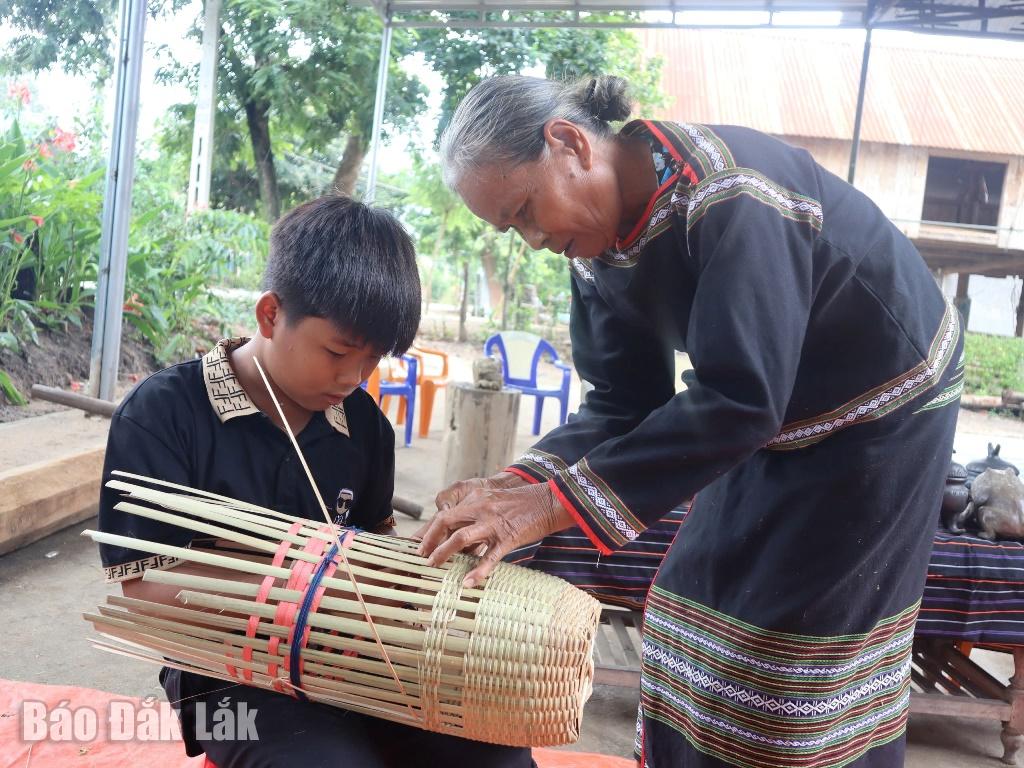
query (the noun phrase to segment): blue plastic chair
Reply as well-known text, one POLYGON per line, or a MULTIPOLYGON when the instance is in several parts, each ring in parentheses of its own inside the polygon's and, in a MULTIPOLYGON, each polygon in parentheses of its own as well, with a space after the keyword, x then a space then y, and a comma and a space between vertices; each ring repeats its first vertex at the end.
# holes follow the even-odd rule
POLYGON ((533 435, 539 435, 544 398, 555 397, 560 403, 560 424, 567 422, 571 367, 561 361, 553 346, 546 340, 535 334, 521 331, 505 331, 495 334, 486 340, 484 348, 485 355, 499 360, 502 366, 504 385, 536 398, 533 431, 533 435), (543 389, 538 386, 537 376, 539 364, 544 357, 549 358, 551 363, 562 371, 562 382, 558 389, 543 389))
POLYGON ((378 406, 383 402, 385 397, 397 397, 405 399, 405 446, 409 447, 412 441, 413 415, 415 411, 418 362, 415 357, 403 354, 402 359, 406 367, 407 375, 404 381, 389 381, 379 374, 380 368, 375 374, 379 382, 372 388, 368 387, 367 382, 363 382, 362 386, 378 396, 378 406))

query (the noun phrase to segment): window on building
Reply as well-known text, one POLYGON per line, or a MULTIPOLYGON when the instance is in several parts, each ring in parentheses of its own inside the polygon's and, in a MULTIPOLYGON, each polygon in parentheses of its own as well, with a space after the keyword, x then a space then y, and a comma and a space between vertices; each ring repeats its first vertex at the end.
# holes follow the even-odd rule
POLYGON ((999 208, 1007 166, 1003 163, 985 162, 965 159, 941 157, 929 157, 922 220, 928 221, 946 222, 996 228, 998 223, 999 208))

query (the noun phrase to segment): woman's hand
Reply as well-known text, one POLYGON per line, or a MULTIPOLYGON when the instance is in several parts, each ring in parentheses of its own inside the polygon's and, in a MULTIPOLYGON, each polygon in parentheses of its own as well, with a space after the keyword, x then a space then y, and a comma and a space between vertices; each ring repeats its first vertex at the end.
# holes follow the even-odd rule
POLYGON ((520 476, 512 472, 503 471, 486 478, 474 478, 462 481, 457 481, 439 493, 434 500, 438 510, 443 510, 457 505, 473 491, 490 489, 494 490, 515 488, 530 485, 527 481, 520 476))
MULTIPOLYGON (((546 536, 572 526, 575 521, 555 497, 549 484, 524 484, 513 488, 477 487, 468 490, 455 505, 441 508, 431 521, 416 534, 421 539, 420 554, 429 557, 429 565, 436 566, 446 561, 454 554, 465 550, 479 551, 482 544, 485 549, 476 567, 468 573, 463 582, 465 587, 475 586, 488 576, 500 560, 514 549, 541 540, 546 536)), ((453 490, 457 484, 437 497, 453 490)))

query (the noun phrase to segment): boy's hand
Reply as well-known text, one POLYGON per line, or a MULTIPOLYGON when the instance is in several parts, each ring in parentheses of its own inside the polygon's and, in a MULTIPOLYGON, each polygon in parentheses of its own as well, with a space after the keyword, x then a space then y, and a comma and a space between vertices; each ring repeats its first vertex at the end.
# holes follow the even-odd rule
POLYGON ((524 481, 518 488, 477 488, 467 493, 457 505, 441 509, 421 531, 420 555, 429 556, 429 565, 439 565, 458 552, 484 550, 476 567, 468 573, 463 583, 466 588, 481 583, 509 552, 519 547, 541 540, 546 536, 572 526, 575 521, 557 499, 548 484, 529 484, 524 481))

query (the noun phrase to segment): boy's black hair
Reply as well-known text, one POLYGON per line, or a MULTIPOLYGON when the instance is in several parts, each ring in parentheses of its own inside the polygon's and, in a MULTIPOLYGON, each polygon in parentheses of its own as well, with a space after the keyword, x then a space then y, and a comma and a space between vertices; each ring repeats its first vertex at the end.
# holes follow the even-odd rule
POLYGON ((263 288, 277 294, 289 323, 311 316, 330 320, 340 329, 350 331, 383 355, 403 354, 412 345, 420 320, 421 290, 413 243, 399 221, 388 212, 339 195, 329 195, 304 203, 283 216, 273 228, 263 288))

